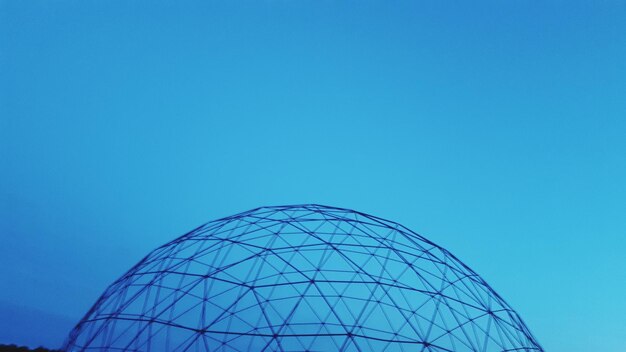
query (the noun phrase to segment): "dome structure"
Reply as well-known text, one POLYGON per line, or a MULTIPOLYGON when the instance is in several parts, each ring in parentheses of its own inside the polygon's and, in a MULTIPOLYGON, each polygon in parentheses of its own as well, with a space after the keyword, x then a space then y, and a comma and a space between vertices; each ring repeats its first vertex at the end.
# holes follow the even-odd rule
POLYGON ((64 346, 65 351, 403 351, 543 351, 518 314, 478 275, 443 248, 399 224, 352 210, 316 205, 263 207, 210 222, 154 250, 109 287, 71 333, 64 346))

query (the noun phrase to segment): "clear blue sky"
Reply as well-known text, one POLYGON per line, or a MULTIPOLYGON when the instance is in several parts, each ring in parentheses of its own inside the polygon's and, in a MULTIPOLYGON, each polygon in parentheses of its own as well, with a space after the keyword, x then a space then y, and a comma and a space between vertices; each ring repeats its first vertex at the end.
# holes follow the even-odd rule
POLYGON ((58 346, 106 286, 152 249, 204 222, 258 206, 312 202, 356 209, 399 222, 444 246, 479 273, 518 311, 548 351, 626 351, 626 19, 626 3, 619 1, 277 1, 0 1, 0 288, 0 343, 58 346))

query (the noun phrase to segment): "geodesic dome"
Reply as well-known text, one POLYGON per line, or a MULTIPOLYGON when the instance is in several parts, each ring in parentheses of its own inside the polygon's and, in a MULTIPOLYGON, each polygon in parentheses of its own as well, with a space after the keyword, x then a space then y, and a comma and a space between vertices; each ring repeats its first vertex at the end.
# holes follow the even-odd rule
POLYGON ((64 347, 66 351, 347 351, 543 351, 516 312, 475 273, 444 249, 399 224, 352 210, 316 205, 264 207, 210 222, 154 250, 109 287, 71 333, 64 347))

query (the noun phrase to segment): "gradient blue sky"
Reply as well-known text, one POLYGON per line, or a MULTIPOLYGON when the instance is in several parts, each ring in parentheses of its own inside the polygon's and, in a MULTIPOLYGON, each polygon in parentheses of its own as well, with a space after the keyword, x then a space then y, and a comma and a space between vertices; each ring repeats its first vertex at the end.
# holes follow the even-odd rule
POLYGON ((204 222, 258 206, 312 202, 356 209, 402 223, 448 249, 485 278, 518 311, 548 351, 626 351, 626 35, 626 3, 619 1, 26 1, 0 0, 0 250, 0 343, 56 346, 107 286, 152 249, 204 222))

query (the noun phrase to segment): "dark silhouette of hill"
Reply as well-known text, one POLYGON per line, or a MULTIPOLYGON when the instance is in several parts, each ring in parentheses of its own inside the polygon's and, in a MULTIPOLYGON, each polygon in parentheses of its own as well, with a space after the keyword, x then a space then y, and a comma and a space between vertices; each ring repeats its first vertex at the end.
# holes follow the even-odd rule
POLYGON ((21 306, 0 300, 0 343, 5 345, 14 344, 18 346, 27 346, 32 349, 38 346, 46 346, 49 348, 59 348, 62 344, 68 333, 75 324, 75 320, 70 318, 27 306, 21 306))
POLYGON ((18 346, 13 344, 9 345, 0 344, 0 352, 62 352, 59 350, 53 350, 42 347, 40 347, 33 349, 29 349, 28 347, 22 346, 18 346))

